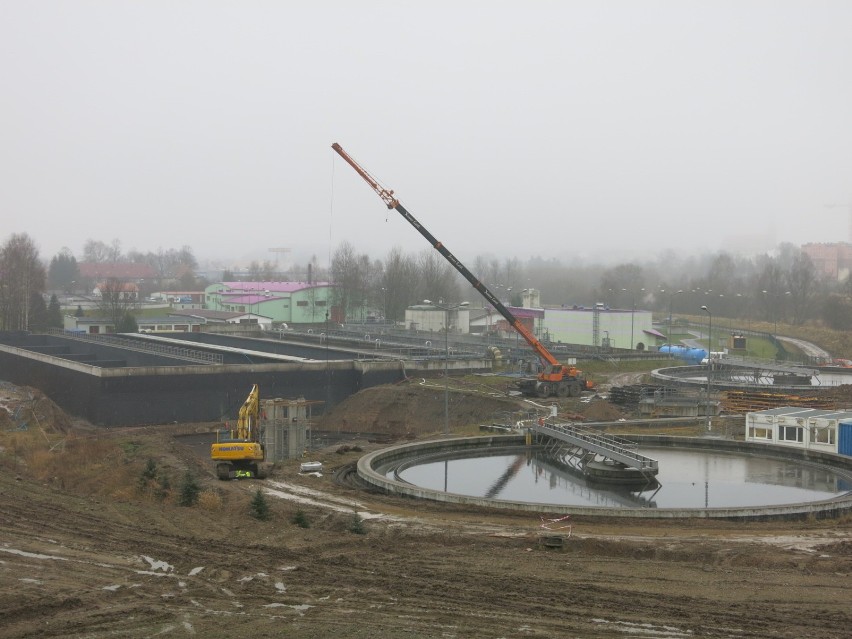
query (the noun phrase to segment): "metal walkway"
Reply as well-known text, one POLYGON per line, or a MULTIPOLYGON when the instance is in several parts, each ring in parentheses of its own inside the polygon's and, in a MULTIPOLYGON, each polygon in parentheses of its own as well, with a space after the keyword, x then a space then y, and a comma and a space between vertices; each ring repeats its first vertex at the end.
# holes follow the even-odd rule
POLYGON ((533 422, 528 425, 529 429, 538 435, 565 443, 574 449, 578 449, 593 457, 598 455, 604 458, 618 462, 629 468, 633 468, 650 476, 656 475, 658 471, 658 461, 636 452, 636 444, 627 440, 609 435, 605 435, 591 429, 570 423, 552 424, 537 422, 533 422))

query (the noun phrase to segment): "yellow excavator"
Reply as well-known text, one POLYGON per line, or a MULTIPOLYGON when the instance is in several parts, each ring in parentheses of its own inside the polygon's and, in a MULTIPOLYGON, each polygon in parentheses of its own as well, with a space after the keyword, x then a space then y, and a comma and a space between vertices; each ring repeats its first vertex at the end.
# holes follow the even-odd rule
POLYGON ((265 459, 265 452, 261 439, 259 420, 259 387, 255 383, 240 409, 236 429, 230 431, 229 436, 221 437, 217 432, 217 441, 211 445, 211 458, 215 464, 217 477, 221 480, 244 478, 265 477, 266 473, 262 463, 265 459))

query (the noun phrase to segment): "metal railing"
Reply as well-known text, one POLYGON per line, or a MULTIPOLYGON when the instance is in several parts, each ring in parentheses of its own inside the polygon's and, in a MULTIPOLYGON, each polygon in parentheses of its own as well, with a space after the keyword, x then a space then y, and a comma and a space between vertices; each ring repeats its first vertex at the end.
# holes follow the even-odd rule
POLYGON ((553 424, 534 422, 529 426, 535 432, 564 441, 589 451, 601 454, 607 457, 621 462, 631 467, 643 470, 655 470, 659 467, 657 461, 636 452, 637 445, 631 441, 610 435, 605 435, 587 428, 568 423, 553 424))

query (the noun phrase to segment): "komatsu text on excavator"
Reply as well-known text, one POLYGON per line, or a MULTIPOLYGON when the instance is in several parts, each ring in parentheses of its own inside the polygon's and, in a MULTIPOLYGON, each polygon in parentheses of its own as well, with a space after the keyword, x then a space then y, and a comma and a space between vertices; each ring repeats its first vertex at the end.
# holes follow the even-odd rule
POLYGON ((236 429, 231 431, 227 437, 220 438, 211 445, 211 457, 215 464, 217 477, 221 480, 256 477, 261 478, 265 476, 265 469, 262 463, 265 459, 265 450, 261 442, 259 418, 259 386, 255 384, 240 409, 236 429))
POLYGON ((371 187, 385 203, 389 209, 395 209, 460 273, 464 276, 479 293, 495 308, 532 348, 545 366, 545 370, 536 377, 518 381, 519 390, 526 396, 546 398, 551 396, 566 397, 579 396, 582 390, 592 390, 594 385, 582 372, 573 366, 561 364, 522 322, 515 317, 484 284, 473 275, 467 268, 412 215, 402 206, 392 190, 387 190, 335 142, 332 147, 371 187))

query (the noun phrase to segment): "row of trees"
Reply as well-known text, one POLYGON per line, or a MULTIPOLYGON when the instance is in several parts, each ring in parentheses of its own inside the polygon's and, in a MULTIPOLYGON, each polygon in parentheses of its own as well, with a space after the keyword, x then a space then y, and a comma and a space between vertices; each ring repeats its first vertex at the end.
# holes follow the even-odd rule
MULTIPOLYGON (((155 252, 142 252, 134 250, 122 254, 120 241, 115 240, 110 244, 90 239, 85 242, 82 261, 87 263, 102 264, 119 263, 144 264, 150 267, 153 274, 151 285, 172 281, 179 283, 184 288, 193 288, 197 285, 195 274, 198 264, 191 248, 187 246, 177 249, 159 249, 155 252)), ((47 271, 47 289, 64 291, 69 293, 75 290, 87 290, 99 282, 85 281, 81 275, 78 260, 66 246, 50 260, 47 271)))
POLYGON ((38 250, 31 238, 25 234, 13 234, 0 249, 0 325, 6 330, 25 330, 30 324, 33 296, 37 296, 44 303, 41 294, 45 289, 46 272, 39 256, 38 250))
POLYGON ((123 253, 120 240, 115 239, 108 244, 98 240, 90 239, 84 244, 83 255, 83 261, 93 263, 111 263, 123 262, 147 264, 153 268, 159 278, 170 278, 178 279, 186 270, 195 271, 197 267, 197 261, 190 246, 185 245, 179 249, 159 249, 155 252, 150 251, 144 252, 133 250, 123 253))
MULTIPOLYGON (((544 305, 591 306, 599 302, 614 308, 637 308, 662 313, 700 314, 700 306, 707 306, 715 316, 746 320, 781 321, 800 325, 812 319, 837 330, 852 328, 852 280, 836 281, 820 277, 809 257, 794 246, 786 243, 771 254, 743 257, 724 253, 683 257, 669 251, 652 260, 604 266, 533 257, 524 262, 516 258, 475 257, 466 264, 502 301, 519 306, 523 289, 538 288, 544 305)), ((321 269, 315 257, 286 275, 272 270, 272 264, 256 265, 255 279, 327 280, 337 285, 336 303, 350 320, 376 311, 393 320, 403 320, 406 307, 427 299, 455 303, 466 299, 477 306, 483 299, 435 249, 409 254, 395 247, 382 259, 375 259, 343 241, 333 253, 329 269, 321 269)), ((32 327, 31 314, 39 315, 33 294, 53 289, 63 290, 80 275, 75 257, 66 248, 51 259, 46 269, 32 240, 25 234, 15 234, 0 247, 0 324, 5 330, 32 327)), ((156 266, 159 273, 172 276, 182 269, 192 272, 197 263, 189 247, 145 253, 134 251, 123 255, 118 240, 109 245, 91 240, 86 245, 85 260, 139 261, 156 266)), ((115 295, 111 294, 107 283, 104 313, 121 321, 128 311, 126 299, 120 298, 121 282, 114 281, 115 295)))
MULTIPOLYGON (((137 300, 127 295, 126 283, 116 277, 97 282, 84 282, 76 257, 65 247, 45 265, 33 240, 25 233, 11 235, 0 248, 0 330, 40 330, 50 327, 62 327, 63 323, 59 301, 55 294, 51 295, 49 303, 45 303, 45 292, 51 290, 70 292, 99 285, 101 293, 99 311, 111 320, 118 330, 134 330, 135 322, 131 312, 137 300)), ((190 248, 160 250, 156 253, 131 252, 122 256, 118 240, 108 246, 101 242, 90 240, 86 244, 85 259, 137 262, 152 265, 163 280, 190 275, 194 285, 194 270, 197 264, 190 248)))
MULTIPOLYGON (((665 316, 671 313, 699 315, 703 305, 722 318, 802 324, 811 319, 835 329, 852 328, 852 280, 837 281, 820 276, 809 256, 792 244, 783 244, 776 252, 750 257, 735 256, 728 253, 682 257, 668 251, 655 260, 605 266, 598 264, 567 264, 559 260, 535 257, 523 262, 515 258, 475 257, 468 266, 503 302, 520 306, 523 289, 539 289, 544 305, 589 306, 600 303, 612 308, 653 310, 665 316)), ((350 318, 358 316, 358 308, 381 309, 388 319, 403 320, 405 308, 426 299, 455 303, 466 299, 476 305, 483 299, 438 252, 430 249, 413 256, 394 248, 382 262, 360 253, 346 241, 333 252, 329 279, 338 286, 337 302, 350 318)))

